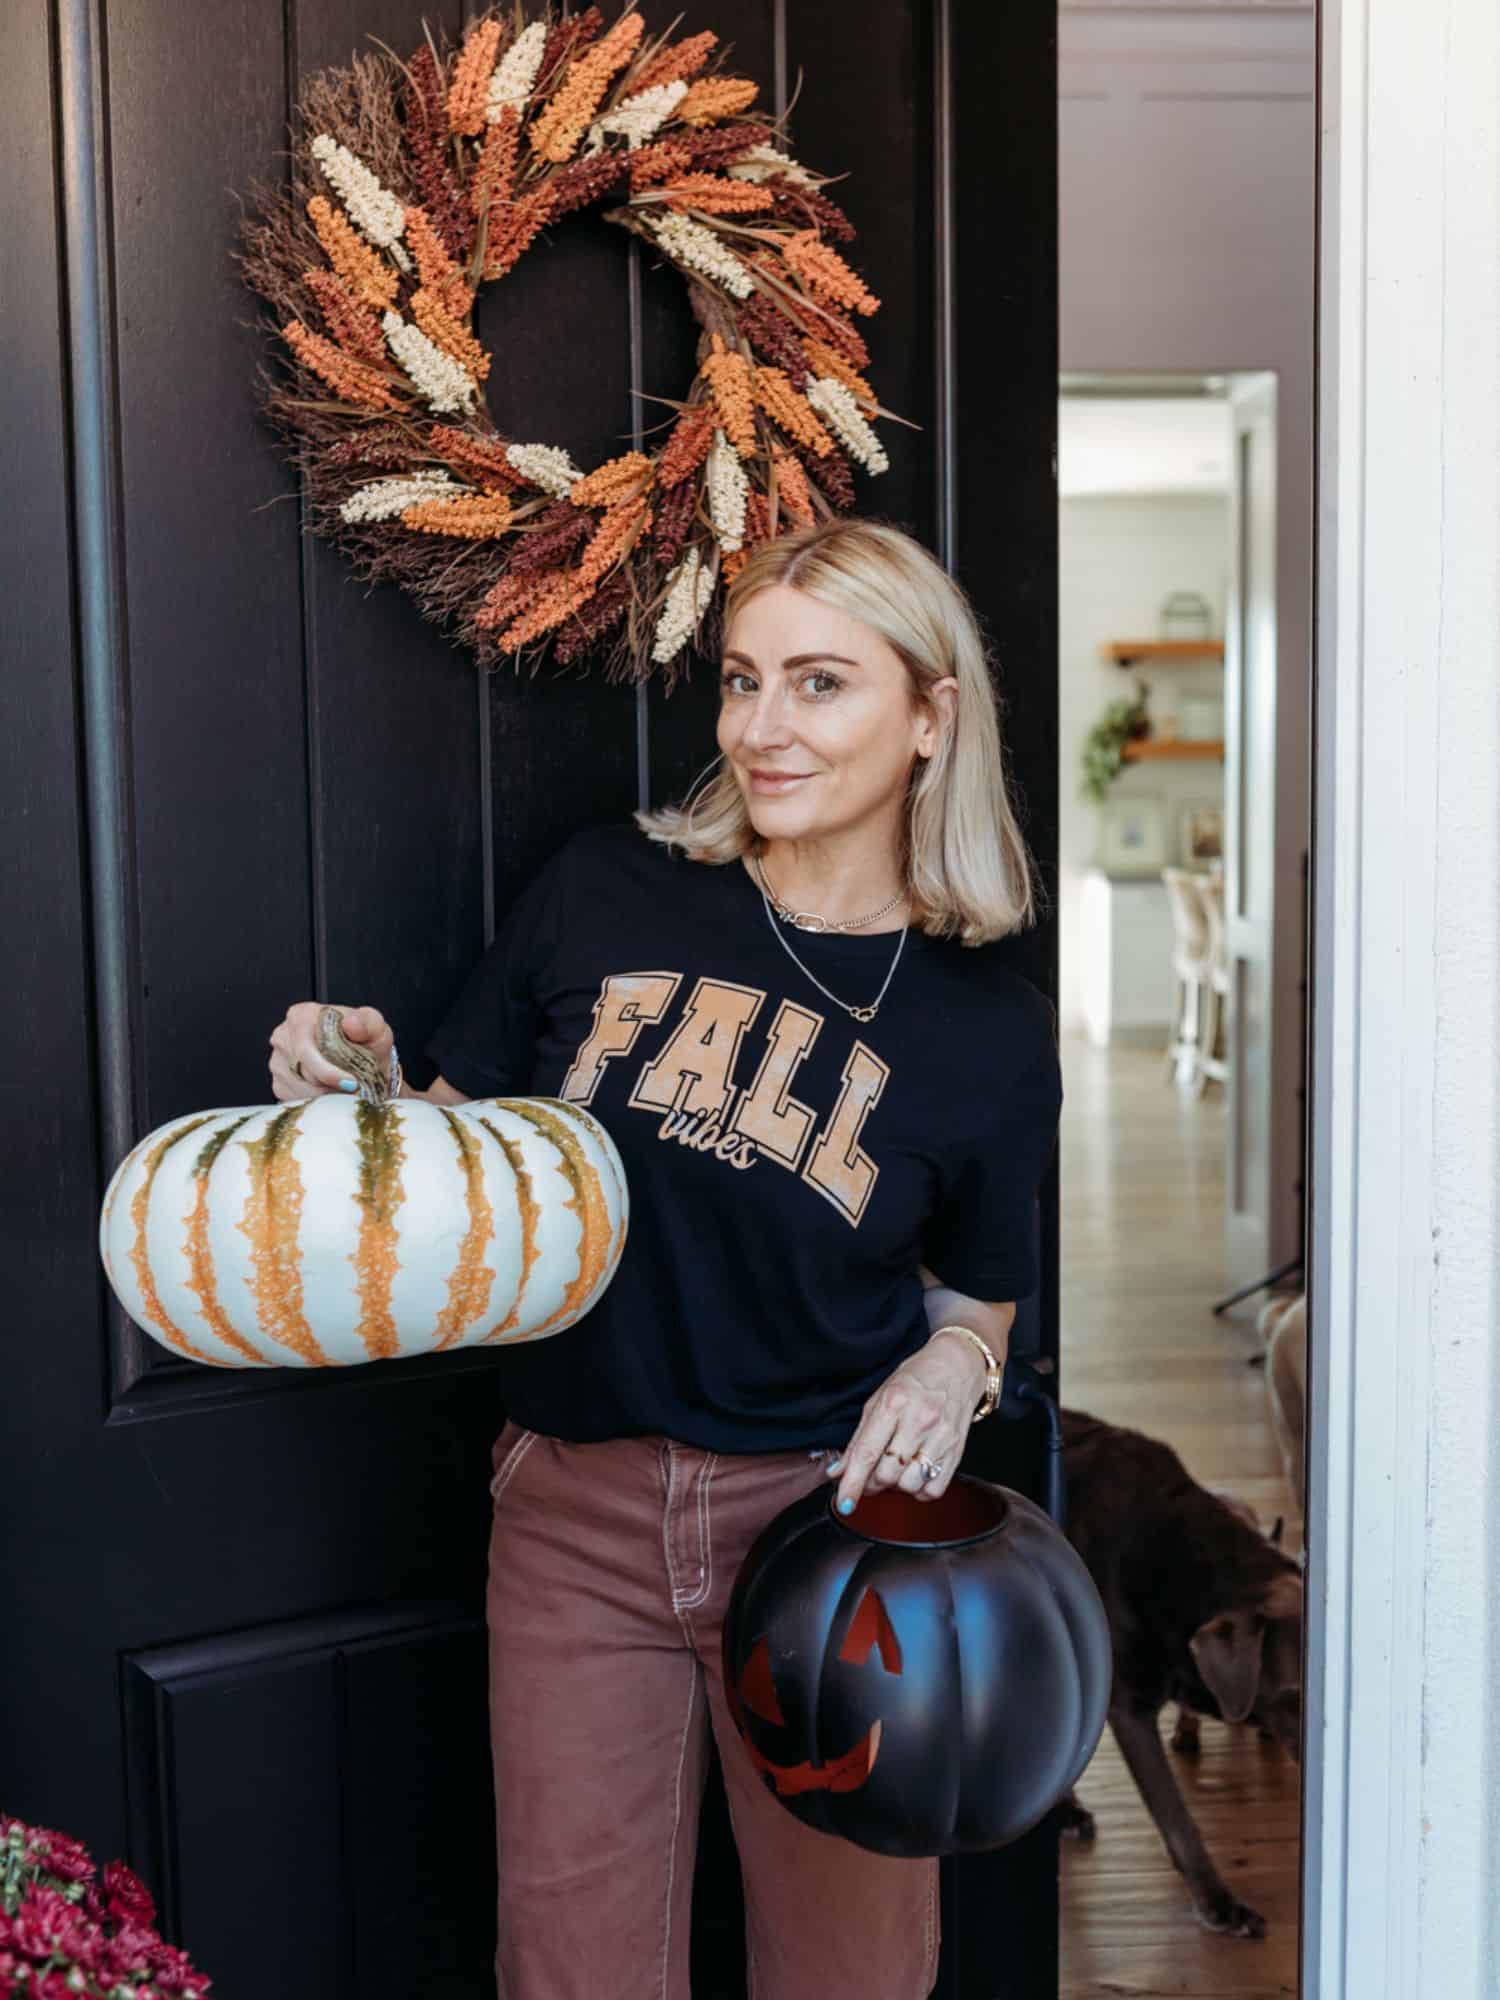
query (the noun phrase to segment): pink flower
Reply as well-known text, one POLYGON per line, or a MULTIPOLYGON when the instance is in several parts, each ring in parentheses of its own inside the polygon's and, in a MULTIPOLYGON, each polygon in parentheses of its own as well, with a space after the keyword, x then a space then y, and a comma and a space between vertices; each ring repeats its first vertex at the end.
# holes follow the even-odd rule
POLYGON ((45 1872, 68 1882, 88 1880, 94 1875, 94 1864, 87 1850, 82 1843, 68 1836, 46 1829, 32 1829, 31 1854, 45 1872))
POLYGON ((56 1889, 34 1883, 23 1897, 15 1913, 11 1927, 12 1942, 19 1951, 27 1957, 43 1962, 58 1948, 59 1941, 70 1931, 75 1921, 74 1909, 56 1889))
POLYGON ((186 1953, 168 1944, 161 1943, 155 1952, 153 1968, 158 1986, 164 1995, 181 1996, 181 2000, 196 2000, 209 1991, 210 1981, 196 1970, 186 1953))
POLYGON ((99 1971, 105 1981, 119 1981, 132 1973, 150 1973, 153 1952, 159 1941, 153 1931, 142 1925, 127 1921, 113 1936, 105 1939, 99 1952, 99 1971))
POLYGON ((53 1970, 41 1974, 31 1989, 34 2000, 77 2000, 76 1990, 69 1985, 66 1971, 53 1970))
POLYGON ((108 1864, 103 1871, 103 1887, 110 1916, 117 1922, 123 1923, 132 1921, 145 1925, 154 1924, 156 1912, 153 1898, 137 1875, 123 1862, 115 1861, 108 1864))

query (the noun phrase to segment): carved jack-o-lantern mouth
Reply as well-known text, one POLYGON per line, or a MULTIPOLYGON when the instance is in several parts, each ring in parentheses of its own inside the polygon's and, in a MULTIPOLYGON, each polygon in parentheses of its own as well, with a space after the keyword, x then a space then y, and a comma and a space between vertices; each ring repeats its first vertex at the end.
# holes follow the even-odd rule
MULTIPOLYGON (((779 1795, 787 1797, 813 1791, 849 1792, 865 1784, 873 1770, 880 1745, 882 1722, 876 1719, 852 1748, 821 1764, 805 1761, 795 1765, 780 1764, 768 1757, 742 1725, 741 1733, 755 1769, 768 1778, 779 1795)), ((874 1589, 866 1589, 837 1656, 841 1662, 864 1667, 872 1651, 878 1650, 884 1672, 898 1675, 902 1672, 901 1647, 882 1601, 874 1589)), ((772 1679, 768 1640, 762 1636, 749 1655, 737 1689, 730 1688, 730 1702, 778 1728, 786 1725, 772 1679)))

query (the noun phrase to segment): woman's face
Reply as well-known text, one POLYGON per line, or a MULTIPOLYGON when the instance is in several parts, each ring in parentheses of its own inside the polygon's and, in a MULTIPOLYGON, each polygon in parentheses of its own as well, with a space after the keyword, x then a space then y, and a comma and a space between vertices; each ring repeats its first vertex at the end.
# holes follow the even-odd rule
MULTIPOLYGON (((819 839, 876 819, 897 822, 914 758, 931 754, 939 739, 939 725, 931 710, 915 701, 907 668, 889 643, 863 622, 784 584, 761 591, 735 615, 728 632, 722 658, 717 741, 743 795, 752 825, 765 839, 819 839)), ((933 684, 933 696, 950 715, 958 681, 951 677, 933 684)))

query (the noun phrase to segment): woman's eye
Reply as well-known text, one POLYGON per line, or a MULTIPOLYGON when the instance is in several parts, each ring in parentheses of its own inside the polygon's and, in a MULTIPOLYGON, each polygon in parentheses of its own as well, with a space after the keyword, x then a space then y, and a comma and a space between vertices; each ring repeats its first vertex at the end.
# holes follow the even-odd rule
POLYGON ((814 695, 814 699, 825 699, 842 685, 840 678, 825 670, 814 670, 805 677, 805 682, 819 681, 827 683, 826 691, 814 695))
POLYGON ((733 693, 738 691, 733 686, 734 681, 750 678, 743 670, 730 669, 721 673, 721 685, 726 692, 733 693))

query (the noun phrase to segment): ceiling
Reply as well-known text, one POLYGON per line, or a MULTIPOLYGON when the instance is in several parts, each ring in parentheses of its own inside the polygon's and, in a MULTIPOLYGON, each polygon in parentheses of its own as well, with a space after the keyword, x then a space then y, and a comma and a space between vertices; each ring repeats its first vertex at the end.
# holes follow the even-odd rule
POLYGON ((1228 490, 1230 463, 1230 422, 1227 401, 1212 395, 1111 396, 1093 392, 1059 397, 1058 486, 1060 498, 1116 494, 1223 494, 1228 490))

